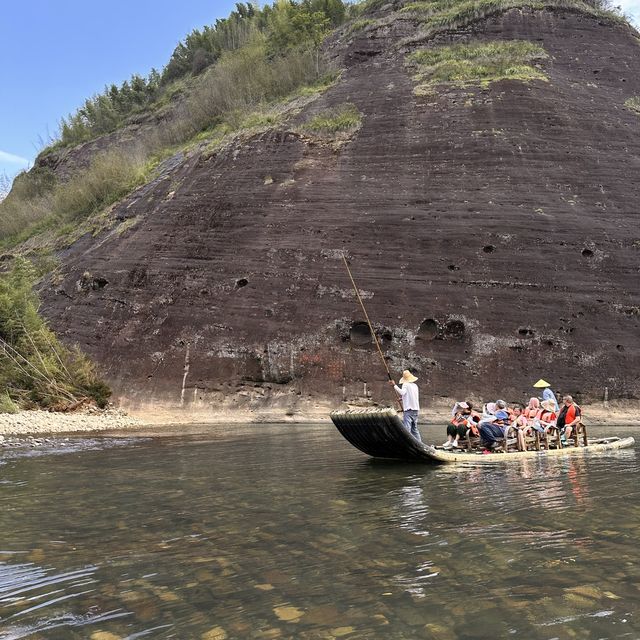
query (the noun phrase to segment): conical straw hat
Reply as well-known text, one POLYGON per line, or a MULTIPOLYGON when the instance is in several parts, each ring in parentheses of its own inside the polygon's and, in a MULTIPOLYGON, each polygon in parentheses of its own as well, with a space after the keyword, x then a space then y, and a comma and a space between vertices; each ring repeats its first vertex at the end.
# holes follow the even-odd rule
POLYGON ((550 387, 551 385, 543 379, 539 379, 533 386, 535 388, 543 388, 550 387))
POLYGON ((400 380, 400 383, 409 382, 415 382, 418 378, 413 375, 409 370, 404 370, 402 376, 400 380))

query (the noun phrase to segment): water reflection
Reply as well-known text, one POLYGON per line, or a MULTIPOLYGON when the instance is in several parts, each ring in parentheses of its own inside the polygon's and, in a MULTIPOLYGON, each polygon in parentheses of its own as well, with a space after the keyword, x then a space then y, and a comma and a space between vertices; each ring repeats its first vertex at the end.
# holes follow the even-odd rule
POLYGON ((163 438, 125 448, 75 452, 67 456, 7 461, 0 490, 0 630, 0 638, 92 638, 102 640, 124 638, 385 638, 478 638, 515 636, 525 638, 638 637, 640 626, 634 615, 640 598, 637 544, 639 507, 636 452, 612 458, 533 459, 506 466, 448 468, 371 461, 347 445, 329 428, 266 427, 196 435, 186 439, 163 438))

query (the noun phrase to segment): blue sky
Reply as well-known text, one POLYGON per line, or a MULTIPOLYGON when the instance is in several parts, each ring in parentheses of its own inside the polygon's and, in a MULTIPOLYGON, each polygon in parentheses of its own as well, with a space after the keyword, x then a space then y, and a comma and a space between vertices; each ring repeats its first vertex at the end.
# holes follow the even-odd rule
MULTIPOLYGON (((0 15, 0 57, 2 68, 0 103, 0 174, 14 175, 32 162, 43 140, 56 133, 60 118, 76 110, 87 97, 102 90, 106 84, 122 82, 134 73, 147 74, 153 66, 159 69, 166 64, 176 44, 194 28, 201 27, 229 14, 235 4, 230 0, 112 0, 99 3, 82 0, 14 0, 5 2, 0 15)), ((620 6, 640 24, 640 0, 623 0, 620 6)))
POLYGON ((33 161, 40 145, 39 140, 55 133, 60 118, 76 110, 87 97, 102 90, 105 84, 120 83, 135 73, 146 75, 154 66, 160 70, 167 62, 174 48, 193 28, 199 28, 229 14, 235 3, 230 0, 112 0, 97 3, 85 0, 14 0, 4 3, 0 15, 0 58, 2 65, 0 104, 0 173, 12 176, 33 161))

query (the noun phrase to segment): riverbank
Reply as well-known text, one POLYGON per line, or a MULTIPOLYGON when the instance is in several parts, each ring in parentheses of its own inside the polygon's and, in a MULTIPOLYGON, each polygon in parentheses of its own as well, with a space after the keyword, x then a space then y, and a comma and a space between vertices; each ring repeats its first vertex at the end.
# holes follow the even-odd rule
POLYGON ((118 409, 111 408, 103 411, 98 410, 74 413, 54 413, 43 411, 22 411, 15 414, 0 414, 0 435, 7 436, 20 436, 46 434, 85 432, 91 433, 112 430, 142 429, 145 425, 143 421, 118 409))
MULTIPOLYGON (((284 411, 280 408, 253 410, 203 410, 195 411, 163 408, 131 410, 127 412, 113 407, 103 411, 95 409, 76 413, 54 413, 43 411, 24 411, 14 414, 0 414, 0 435, 12 436, 113 431, 137 433, 154 426, 209 424, 272 424, 276 423, 307 424, 330 423, 329 414, 334 409, 346 409, 353 405, 331 405, 322 403, 298 412, 284 411)), ((582 406, 587 426, 611 426, 620 425, 640 427, 640 404, 636 401, 616 401, 605 407, 601 403, 582 406)), ((451 399, 428 405, 421 413, 421 423, 426 424, 445 424, 450 418, 451 399)))

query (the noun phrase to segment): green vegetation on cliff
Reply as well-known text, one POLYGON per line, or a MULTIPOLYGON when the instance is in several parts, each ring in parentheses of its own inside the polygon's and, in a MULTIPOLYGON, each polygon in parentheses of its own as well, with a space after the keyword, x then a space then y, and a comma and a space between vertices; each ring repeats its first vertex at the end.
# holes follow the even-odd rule
POLYGON ((640 96, 635 96, 626 100, 624 104, 627 108, 639 114, 640 114, 640 96))
MULTIPOLYGON (((341 0, 288 0, 261 7, 252 3, 238 3, 230 16, 200 30, 195 29, 175 49, 167 65, 161 73, 153 70, 147 79, 136 75, 120 86, 112 85, 99 94, 88 99, 79 110, 61 121, 60 136, 54 147, 62 147, 81 143, 121 128, 133 115, 160 108, 169 98, 189 90, 184 80, 199 75, 208 68, 229 58, 229 53, 238 51, 257 42, 263 43, 262 60, 266 63, 276 62, 294 51, 298 53, 312 51, 319 74, 319 46, 329 31, 344 22, 348 6, 341 0)), ((270 78, 273 83, 278 84, 278 78, 270 78)))
POLYGON ((328 135, 343 132, 353 131, 360 126, 362 119, 362 113, 358 110, 356 106, 350 103, 347 103, 333 109, 324 111, 311 118, 303 125, 303 129, 312 133, 328 135))
POLYGON ((100 406, 105 406, 111 392, 97 375, 93 366, 81 352, 63 347, 38 313, 38 299, 33 289, 38 274, 32 263, 17 259, 11 271, 0 274, 0 412, 11 412, 21 408, 34 408, 39 407, 62 408, 90 399, 100 406))
POLYGON ((626 22, 625 18, 621 15, 619 8, 615 8, 606 0, 440 0, 422 0, 406 4, 400 11, 412 15, 423 23, 423 31, 418 35, 403 41, 405 45, 415 41, 422 41, 440 33, 461 28, 512 9, 530 9, 535 10, 554 9, 575 11, 615 21, 626 22))
POLYGON ((417 67, 418 71, 414 78, 419 83, 415 90, 417 94, 428 93, 433 85, 444 83, 450 83, 461 86, 472 85, 487 85, 492 82, 505 79, 512 79, 524 81, 537 80, 546 80, 546 75, 533 65, 548 57, 543 48, 530 41, 509 41, 476 42, 439 47, 417 51, 407 57, 407 61, 417 67))

